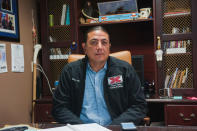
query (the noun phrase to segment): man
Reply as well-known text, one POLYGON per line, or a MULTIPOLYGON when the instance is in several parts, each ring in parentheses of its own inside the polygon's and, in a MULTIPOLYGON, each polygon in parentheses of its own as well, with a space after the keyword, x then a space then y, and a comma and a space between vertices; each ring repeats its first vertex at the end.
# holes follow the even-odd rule
POLYGON ((85 43, 82 43, 82 46, 86 55, 86 57, 82 59, 66 65, 63 70, 60 77, 59 85, 55 91, 53 99, 54 103, 52 113, 54 117, 58 122, 63 123, 77 124, 86 123, 97 123, 104 126, 111 124, 112 125, 116 125, 122 122, 134 122, 137 126, 142 120, 146 114, 146 103, 143 92, 141 88, 140 81, 137 76, 132 66, 126 62, 120 60, 113 57, 109 56, 111 43, 110 42, 109 35, 105 29, 102 26, 92 27, 89 31, 87 31, 85 43))

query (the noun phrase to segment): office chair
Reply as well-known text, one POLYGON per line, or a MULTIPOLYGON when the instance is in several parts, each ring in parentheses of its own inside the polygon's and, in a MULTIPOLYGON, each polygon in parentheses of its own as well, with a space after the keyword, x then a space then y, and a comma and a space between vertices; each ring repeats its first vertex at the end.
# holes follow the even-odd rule
MULTIPOLYGON (((132 64, 131 55, 130 51, 122 51, 118 52, 112 53, 109 55, 112 56, 124 61, 129 62, 127 63, 132 64)), ((68 59, 68 63, 70 63, 79 59, 83 59, 81 58, 85 57, 85 55, 79 54, 72 54, 70 55, 69 55, 68 59)))
MULTIPOLYGON (((131 53, 130 51, 118 51, 120 52, 111 53, 110 56, 112 56, 124 61, 129 62, 127 63, 132 64, 131 53)), ((81 58, 85 57, 85 55, 79 54, 73 54, 69 55, 68 59, 68 63, 74 62, 75 61, 79 59, 83 59, 81 58)), ((149 126, 150 124, 150 118, 149 117, 145 117, 143 121, 143 122, 145 126, 149 126)))

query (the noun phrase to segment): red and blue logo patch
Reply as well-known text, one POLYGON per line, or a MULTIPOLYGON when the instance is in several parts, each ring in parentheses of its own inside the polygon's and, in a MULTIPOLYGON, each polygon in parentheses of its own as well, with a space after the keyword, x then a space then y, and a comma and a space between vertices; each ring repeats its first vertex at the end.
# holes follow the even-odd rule
POLYGON ((118 88, 124 87, 123 86, 123 80, 122 75, 116 75, 118 76, 108 77, 108 85, 109 85, 111 89, 118 88))

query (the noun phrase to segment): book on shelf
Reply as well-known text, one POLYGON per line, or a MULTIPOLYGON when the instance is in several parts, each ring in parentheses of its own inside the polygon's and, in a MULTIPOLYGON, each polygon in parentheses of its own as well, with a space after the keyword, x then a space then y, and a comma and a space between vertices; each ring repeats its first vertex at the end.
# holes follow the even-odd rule
POLYGON ((170 88, 174 88, 173 87, 175 80, 178 70, 178 68, 176 68, 176 69, 172 76, 172 81, 170 85, 170 88))
POLYGON ((190 40, 186 41, 172 41, 164 42, 163 50, 167 53, 165 54, 173 54, 186 53, 187 51, 187 44, 189 47, 190 43, 190 40))
POLYGON ((187 41, 174 41, 164 42, 164 46, 165 48, 163 49, 170 48, 186 48, 188 43, 188 46, 190 44, 190 40, 187 41))
POLYGON ((172 89, 173 88, 177 88, 177 84, 178 86, 177 82, 179 78, 181 71, 179 69, 178 71, 175 78, 173 85, 172 89))
POLYGON ((182 11, 180 12, 168 12, 164 13, 164 17, 175 16, 188 15, 192 13, 186 11, 182 11))
POLYGON ((170 79, 170 74, 169 73, 170 69, 168 69, 166 75, 164 86, 164 88, 167 88, 168 87, 168 83, 170 79))
POLYGON ((173 75, 170 75, 169 82, 168 80, 167 88, 170 88, 172 81, 173 75))
POLYGON ((185 71, 185 75, 183 76, 182 83, 186 83, 185 82, 187 78, 188 72, 188 68, 186 68, 185 71))
POLYGON ((177 88, 178 86, 178 82, 180 78, 181 73, 182 71, 177 68, 176 69, 174 72, 175 73, 170 74, 172 75, 168 74, 166 75, 165 84, 165 88, 177 88))
POLYGON ((188 67, 184 70, 179 70, 177 67, 176 70, 170 75, 168 72, 166 75, 165 82, 164 84, 165 88, 181 88, 181 84, 187 83, 186 82, 186 81, 188 74, 188 67))
POLYGON ((166 50, 166 54, 173 54, 186 53, 186 48, 167 48, 166 50))
POLYGON ((170 79, 170 75, 167 74, 165 80, 165 86, 163 87, 167 88, 168 87, 168 83, 170 79))
POLYGON ((182 72, 181 70, 180 77, 178 83, 178 84, 177 88, 181 88, 182 80, 185 73, 185 70, 183 70, 182 72))
POLYGON ((60 25, 65 25, 66 19, 67 5, 65 4, 63 4, 61 17, 61 21, 60 25))
POLYGON ((66 21, 65 25, 70 25, 70 11, 69 6, 67 6, 66 17, 66 21))
POLYGON ((51 60, 67 60, 69 56, 68 54, 63 54, 61 55, 50 55, 49 58, 51 60))

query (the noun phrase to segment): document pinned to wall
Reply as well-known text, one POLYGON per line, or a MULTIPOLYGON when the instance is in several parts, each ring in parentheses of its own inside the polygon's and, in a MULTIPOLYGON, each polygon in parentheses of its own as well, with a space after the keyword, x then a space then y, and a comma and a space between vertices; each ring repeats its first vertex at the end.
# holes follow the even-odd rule
POLYGON ((4 44, 0 44, 0 73, 9 72, 7 70, 7 66, 6 53, 6 45, 4 44))
POLYGON ((11 44, 11 56, 12 68, 12 72, 24 72, 24 50, 23 45, 19 44, 11 44))

